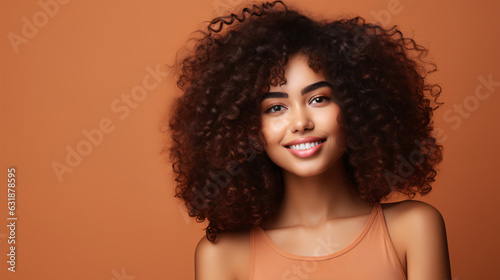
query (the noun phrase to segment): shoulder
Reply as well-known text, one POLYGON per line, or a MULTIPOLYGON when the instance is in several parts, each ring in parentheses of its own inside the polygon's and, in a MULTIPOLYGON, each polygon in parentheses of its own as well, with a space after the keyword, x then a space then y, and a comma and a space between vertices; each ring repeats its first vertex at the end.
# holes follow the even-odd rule
POLYGON ((448 277, 449 269, 449 258, 446 231, 444 218, 438 209, 426 202, 413 200, 400 201, 402 202, 381 204, 387 221, 387 225, 392 237, 398 244, 406 256, 408 273, 416 273, 419 275, 412 275, 417 279, 424 277, 428 277, 424 279, 444 279, 448 277), (424 275, 425 271, 431 271, 435 273, 434 275, 424 275))
POLYGON ((247 275, 250 251, 250 242, 249 231, 244 232, 231 232, 217 233, 216 241, 212 243, 204 235, 199 241, 195 250, 195 274, 197 280, 224 279, 239 279, 243 276, 247 275))
POLYGON ((392 203, 387 203, 381 204, 385 214, 386 218, 390 218, 395 223, 406 228, 414 228, 430 230, 432 229, 436 231, 444 230, 444 219, 439 210, 430 204, 422 201, 412 200, 403 201, 392 203))
POLYGON ((385 203, 381 204, 385 212, 389 213, 392 215, 400 217, 405 217, 410 216, 416 218, 428 218, 432 221, 438 221, 442 222, 443 218, 439 210, 430 204, 422 201, 414 200, 404 200, 404 201, 389 203, 385 203))
POLYGON ((387 226, 391 228, 393 232, 397 235, 396 238, 400 240, 403 244, 405 251, 410 250, 415 244, 424 243, 428 244, 429 239, 436 238, 442 239, 446 234, 444 218, 438 209, 426 202, 413 200, 406 200, 399 202, 381 204, 387 221, 387 226))

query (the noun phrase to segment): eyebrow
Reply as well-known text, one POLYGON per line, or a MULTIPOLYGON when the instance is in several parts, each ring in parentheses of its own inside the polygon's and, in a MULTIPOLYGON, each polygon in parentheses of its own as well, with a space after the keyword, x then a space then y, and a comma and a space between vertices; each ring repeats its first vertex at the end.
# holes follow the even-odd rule
MULTIPOLYGON (((301 95, 304 95, 319 88, 324 87, 328 87, 333 88, 333 86, 329 83, 325 81, 321 81, 304 87, 301 91, 301 95)), ((264 99, 271 98, 288 98, 288 94, 284 92, 269 92, 265 94, 264 95, 260 101, 263 101, 264 99)))

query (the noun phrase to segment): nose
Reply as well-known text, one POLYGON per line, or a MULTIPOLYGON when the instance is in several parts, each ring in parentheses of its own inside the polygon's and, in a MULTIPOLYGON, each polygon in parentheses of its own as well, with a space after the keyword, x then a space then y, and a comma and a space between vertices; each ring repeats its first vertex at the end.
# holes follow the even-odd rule
POLYGON ((294 113, 289 115, 291 116, 290 117, 289 128, 292 133, 301 132, 306 130, 310 130, 314 129, 314 123, 310 117, 306 109, 299 108, 301 109, 296 109, 294 113))

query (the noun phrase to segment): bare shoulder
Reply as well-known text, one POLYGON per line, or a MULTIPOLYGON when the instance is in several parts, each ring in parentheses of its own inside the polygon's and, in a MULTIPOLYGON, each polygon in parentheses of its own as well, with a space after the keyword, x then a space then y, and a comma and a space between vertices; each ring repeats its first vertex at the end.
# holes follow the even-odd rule
POLYGON ((416 226, 420 227, 424 226, 438 229, 442 229, 444 226, 444 219, 439 210, 430 204, 422 201, 412 200, 406 200, 404 201, 382 204, 386 218, 388 218, 406 228, 409 226, 412 227, 416 226))
POLYGON ((419 241, 424 242, 424 239, 434 237, 442 237, 446 234, 444 218, 438 209, 426 202, 414 200, 406 200, 398 202, 382 204, 389 231, 394 235, 394 239, 398 240, 405 252, 409 249, 411 245, 419 241))
POLYGON ((397 247, 398 254, 404 253, 408 274, 408 279, 451 279, 449 258, 447 240, 445 222, 443 216, 437 208, 423 201, 409 200, 399 202, 382 204, 387 223, 387 226, 393 240, 395 247, 397 247))
POLYGON ((195 254, 195 280, 228 279, 246 279, 249 267, 250 241, 249 232, 225 232, 223 233, 218 233, 214 243, 211 242, 204 236, 200 239, 196 247, 195 254))

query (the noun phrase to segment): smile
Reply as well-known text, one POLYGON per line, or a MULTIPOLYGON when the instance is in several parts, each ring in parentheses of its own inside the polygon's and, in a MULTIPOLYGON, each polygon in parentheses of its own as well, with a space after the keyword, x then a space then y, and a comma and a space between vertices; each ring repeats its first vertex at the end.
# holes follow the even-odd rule
POLYGON ((290 143, 291 145, 284 146, 288 149, 286 150, 290 151, 293 155, 303 158, 309 157, 317 153, 321 148, 326 140, 327 139, 320 139, 318 138, 314 139, 310 139, 316 141, 311 141, 308 139, 303 139, 309 142, 295 143, 290 143))
POLYGON ((317 141, 315 142, 311 142, 303 143, 295 145, 288 146, 287 148, 295 150, 306 150, 316 146, 325 141, 317 141))

